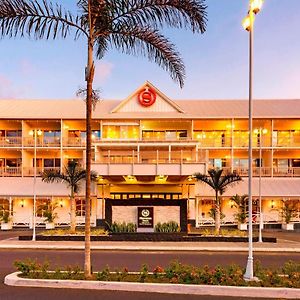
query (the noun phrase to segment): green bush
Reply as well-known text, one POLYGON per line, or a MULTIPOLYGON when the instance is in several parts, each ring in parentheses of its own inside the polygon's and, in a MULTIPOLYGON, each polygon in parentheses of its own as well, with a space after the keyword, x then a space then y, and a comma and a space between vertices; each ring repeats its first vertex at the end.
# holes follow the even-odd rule
POLYGON ((124 223, 126 222, 121 223, 113 222, 111 225, 107 223, 108 228, 109 232, 116 233, 128 233, 135 232, 137 231, 137 227, 136 224, 132 223, 124 223))
POLYGON ((180 227, 177 222, 173 221, 169 221, 171 222, 163 223, 158 222, 155 226, 155 232, 166 233, 171 233, 180 232, 180 227))
MULTIPOLYGON (((243 277, 246 269, 234 264, 227 266, 216 266, 212 268, 206 265, 202 266, 189 265, 183 264, 177 261, 173 261, 164 269, 158 265, 151 273, 145 263, 138 272, 129 273, 127 268, 111 272, 107 265, 102 271, 95 274, 94 279, 102 281, 116 281, 169 283, 192 284, 238 286, 278 287, 300 288, 300 263, 290 261, 285 263, 283 267, 274 269, 262 267, 261 262, 256 262, 254 268, 254 275, 258 277, 259 281, 246 282, 243 277)), ((41 264, 34 260, 26 259, 28 260, 15 262, 15 265, 20 272, 22 277, 34 279, 62 279, 81 280, 85 279, 83 271, 77 266, 73 267, 69 266, 62 270, 58 268, 54 271, 49 271, 49 262, 41 264)))

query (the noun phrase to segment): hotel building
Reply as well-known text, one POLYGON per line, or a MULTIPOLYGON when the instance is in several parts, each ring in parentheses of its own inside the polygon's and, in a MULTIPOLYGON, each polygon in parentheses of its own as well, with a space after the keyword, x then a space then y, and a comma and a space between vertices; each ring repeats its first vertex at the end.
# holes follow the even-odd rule
MULTIPOLYGON (((207 186, 193 179, 194 172, 206 173, 209 168, 221 168, 239 173, 244 181, 227 189, 221 200, 221 208, 224 216, 221 224, 236 225, 234 215, 236 211, 230 196, 247 194, 248 188, 247 174, 248 170, 248 100, 172 100, 147 81, 123 101, 105 100, 98 103, 93 113, 92 132, 92 169, 99 174, 98 181, 92 186, 92 226, 101 225, 105 222, 137 222, 137 207, 154 207, 154 223, 176 221, 185 231, 188 222, 196 226, 205 226, 214 224, 209 212, 213 204, 214 192, 207 186)), ((71 159, 85 166, 85 102, 80 100, 0 100, 0 206, 11 211, 13 226, 32 227, 34 193, 37 207, 52 201, 57 203, 57 227, 70 224, 70 213, 69 190, 64 184, 48 184, 41 181, 40 173, 47 169, 63 169, 71 159), (37 176, 34 184, 35 167, 37 176)), ((264 224, 282 224, 280 209, 283 200, 288 199, 298 203, 298 214, 292 221, 300 223, 300 100, 254 100, 253 142, 253 215, 259 211, 259 175, 261 171, 261 192, 264 224)), ((84 181, 81 191, 76 198, 76 221, 78 225, 84 224, 84 181)), ((45 226, 43 214, 37 209, 37 226, 45 226)))

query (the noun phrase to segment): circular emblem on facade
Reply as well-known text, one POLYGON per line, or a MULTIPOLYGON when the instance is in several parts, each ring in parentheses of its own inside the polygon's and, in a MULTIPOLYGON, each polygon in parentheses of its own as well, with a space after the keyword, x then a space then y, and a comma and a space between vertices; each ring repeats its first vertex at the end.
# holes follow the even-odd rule
POLYGON ((139 103, 143 106, 148 107, 154 104, 156 100, 156 95, 155 91, 147 87, 139 93, 138 97, 139 103))
POLYGON ((150 214, 149 210, 147 209, 143 209, 141 213, 143 217, 148 217, 150 214))

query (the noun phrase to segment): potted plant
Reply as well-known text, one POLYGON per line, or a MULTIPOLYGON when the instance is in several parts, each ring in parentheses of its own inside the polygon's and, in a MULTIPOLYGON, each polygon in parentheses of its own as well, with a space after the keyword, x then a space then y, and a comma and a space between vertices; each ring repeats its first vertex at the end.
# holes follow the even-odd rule
POLYGON ((11 230, 12 228, 11 216, 9 210, 2 207, 0 207, 0 218, 1 226, 1 230, 11 230))
POLYGON ((57 213, 55 211, 58 206, 59 205, 55 204, 49 203, 51 204, 46 204, 41 207, 42 214, 44 218, 44 220, 46 224, 46 229, 53 229, 55 228, 55 224, 54 222, 57 217, 57 213))
POLYGON ((238 223, 238 229, 241 230, 247 230, 247 219, 248 215, 247 211, 248 195, 244 195, 240 196, 236 194, 229 199, 235 203, 234 206, 235 207, 237 208, 237 213, 233 215, 238 223))
POLYGON ((282 225, 282 229, 289 230, 294 230, 294 223, 291 223, 292 218, 296 217, 297 213, 297 203, 290 200, 282 200, 282 204, 283 204, 280 210, 281 216, 284 222, 282 225))

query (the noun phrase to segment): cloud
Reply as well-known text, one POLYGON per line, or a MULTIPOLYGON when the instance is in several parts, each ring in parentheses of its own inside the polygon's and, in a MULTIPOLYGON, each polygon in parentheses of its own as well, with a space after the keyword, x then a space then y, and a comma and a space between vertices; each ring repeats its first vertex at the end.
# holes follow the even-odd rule
POLYGON ((13 85, 12 81, 7 77, 2 74, 0 74, 0 98, 15 98, 16 96, 16 91, 14 86, 13 85))
POLYGON ((110 77, 112 73, 114 66, 112 63, 105 61, 99 61, 101 62, 96 62, 95 67, 95 76, 94 81, 96 85, 99 84, 101 85, 105 83, 110 77))

